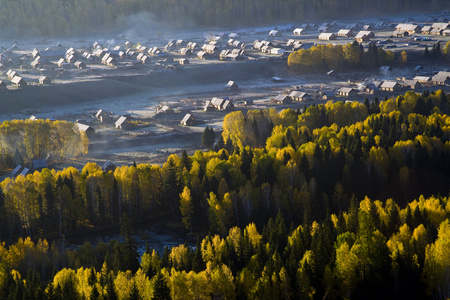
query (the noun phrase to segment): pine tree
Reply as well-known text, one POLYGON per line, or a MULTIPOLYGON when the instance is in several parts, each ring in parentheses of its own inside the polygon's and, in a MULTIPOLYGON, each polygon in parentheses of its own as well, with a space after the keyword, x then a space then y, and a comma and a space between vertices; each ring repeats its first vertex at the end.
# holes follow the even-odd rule
POLYGON ((215 136, 216 138, 215 133, 213 128, 207 126, 203 132, 202 137, 202 145, 210 149, 211 149, 214 144, 215 136))
POLYGON ((139 255, 137 251, 137 245, 135 240, 132 236, 133 232, 133 228, 129 219, 125 213, 121 219, 120 236, 126 240, 120 245, 120 263, 122 271, 130 270, 135 273, 139 267, 139 255))
POLYGON ((137 287, 136 282, 133 282, 132 288, 131 289, 130 294, 128 298, 130 300, 137 300, 144 299, 140 296, 139 291, 137 287))
POLYGON ((161 272, 158 272, 154 279, 154 288, 153 293, 152 300, 170 300, 171 298, 171 293, 164 276, 161 272))

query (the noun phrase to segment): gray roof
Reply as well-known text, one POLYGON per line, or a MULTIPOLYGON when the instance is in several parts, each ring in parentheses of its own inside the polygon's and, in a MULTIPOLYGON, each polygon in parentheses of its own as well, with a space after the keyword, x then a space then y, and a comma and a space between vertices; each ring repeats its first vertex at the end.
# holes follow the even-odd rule
POLYGON ((339 89, 339 92, 342 93, 349 93, 353 91, 357 91, 353 88, 347 87, 343 87, 339 89))
POLYGON ((29 173, 30 169, 26 167, 24 167, 20 174, 21 175, 25 176, 29 173))
POLYGON ((115 123, 116 126, 119 126, 123 124, 127 119, 127 117, 123 116, 121 116, 115 123))
POLYGON ((219 107, 222 106, 222 105, 225 100, 224 98, 220 98, 214 97, 211 101, 211 103, 215 106, 219 107))
POLYGON ((380 87, 383 88, 392 88, 399 85, 396 81, 384 81, 380 87))
POLYGON ((14 169, 11 173, 12 177, 13 176, 17 175, 19 171, 22 167, 21 165, 17 165, 15 169, 14 167, 14 169))
POLYGON ((184 123, 186 123, 192 116, 192 115, 188 113, 189 114, 186 114, 183 118, 181 122, 184 123))
POLYGON ((403 31, 413 31, 420 27, 418 25, 406 23, 401 23, 396 26, 397 31, 398 30, 403 31))
POLYGON ((32 161, 33 167, 34 169, 38 169, 47 168, 47 161, 44 157, 44 159, 36 159, 32 161))
POLYGON ((94 130, 93 129, 93 128, 88 125, 79 123, 76 123, 78 129, 81 131, 85 132, 89 130, 90 129, 94 130))
POLYGON ((296 91, 292 91, 289 95, 289 97, 302 98, 308 96, 308 94, 304 92, 296 91))
POLYGON ((25 82, 25 81, 22 77, 18 76, 14 76, 12 80, 10 81, 15 84, 19 84, 21 82, 25 82))
POLYGON ((283 101, 287 98, 289 97, 286 95, 281 94, 275 97, 276 102, 277 101, 283 101))

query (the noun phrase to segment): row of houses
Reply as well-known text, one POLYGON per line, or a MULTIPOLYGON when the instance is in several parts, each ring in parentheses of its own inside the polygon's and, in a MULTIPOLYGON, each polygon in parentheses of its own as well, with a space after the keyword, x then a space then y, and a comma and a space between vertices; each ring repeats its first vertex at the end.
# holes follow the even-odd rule
POLYGON ((339 37, 343 37, 348 38, 354 37, 355 38, 357 42, 366 42, 370 40, 370 38, 376 37, 375 36, 375 34, 371 31, 361 31, 356 34, 356 35, 352 32, 354 31, 343 29, 345 30, 340 30, 337 34, 333 33, 327 33, 325 32, 320 34, 318 37, 319 40, 325 40, 327 41, 332 40, 336 40, 338 36, 339 37))
MULTIPOLYGON (((317 25, 313 23, 309 24, 303 24, 299 27, 294 29, 293 32, 294 35, 303 35, 311 31, 316 31, 320 33, 328 33, 332 31, 335 31, 341 26, 335 22, 332 23, 322 23, 321 25, 317 25)), ((355 23, 351 24, 347 24, 342 30, 345 30, 353 32, 358 31, 371 31, 379 29, 386 29, 390 27, 390 24, 383 22, 378 22, 375 24, 367 24, 361 26, 355 23)))
POLYGON ((32 163, 30 168, 23 166, 19 164, 11 171, 9 175, 12 177, 21 176, 25 176, 29 174, 33 171, 40 171, 45 168, 47 168, 47 161, 44 157, 44 159, 36 159, 32 160, 32 163))
POLYGON ((450 22, 440 22, 438 23, 432 23, 431 25, 427 25, 421 26, 417 24, 407 23, 401 23, 396 26, 394 33, 397 36, 401 35, 406 36, 420 33, 424 34, 443 35, 450 35, 450 22))

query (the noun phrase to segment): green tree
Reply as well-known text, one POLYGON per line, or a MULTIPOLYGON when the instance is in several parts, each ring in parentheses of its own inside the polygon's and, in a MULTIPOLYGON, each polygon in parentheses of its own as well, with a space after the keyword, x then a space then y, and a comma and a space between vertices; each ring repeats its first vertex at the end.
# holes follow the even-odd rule
POLYGON ((120 244, 119 250, 120 256, 120 262, 121 270, 124 271, 131 270, 133 273, 137 271, 139 267, 139 255, 137 251, 137 243, 133 237, 134 231, 130 220, 126 214, 124 214, 121 219, 120 237, 124 238, 124 242, 120 244))
POLYGON ((166 279, 162 273, 158 271, 158 273, 153 280, 154 289, 153 291, 152 300, 168 300, 172 299, 170 290, 167 284, 166 279))
POLYGON ((215 139, 216 136, 213 128, 211 127, 206 126, 202 134, 202 145, 210 149, 213 147, 215 139))

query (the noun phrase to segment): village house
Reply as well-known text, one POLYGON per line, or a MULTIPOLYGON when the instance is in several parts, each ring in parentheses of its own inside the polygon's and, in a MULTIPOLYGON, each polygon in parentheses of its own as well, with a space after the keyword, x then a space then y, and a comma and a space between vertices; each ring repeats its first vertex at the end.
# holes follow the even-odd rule
POLYGON ((30 65, 32 68, 36 68, 40 66, 41 64, 41 58, 42 57, 38 56, 30 63, 30 65))
POLYGON ((408 23, 401 23, 397 25, 395 29, 397 31, 404 31, 411 35, 422 32, 421 31, 421 27, 419 25, 408 23))
POLYGON ((300 36, 301 35, 305 34, 306 32, 306 30, 302 28, 297 28, 293 30, 293 34, 296 35, 300 36))
POLYGON ((189 113, 185 115, 181 121, 181 125, 188 126, 194 126, 198 124, 197 120, 190 114, 189 113))
POLYGON ((277 30, 272 30, 270 31, 269 32, 269 36, 276 37, 281 36, 281 32, 277 30))
POLYGON ((32 160, 32 165, 34 170, 40 171, 45 168, 47 168, 47 161, 44 157, 43 159, 36 159, 32 160))
POLYGON ((85 134, 89 137, 95 134, 95 129, 88 125, 76 122, 76 125, 79 131, 82 132, 87 133, 85 134))
POLYGON ((166 105, 165 105, 161 107, 157 107, 156 110, 156 114, 162 114, 160 113, 170 114, 174 113, 174 110, 168 106, 166 105))
POLYGON ((21 77, 19 76, 14 76, 14 78, 12 78, 11 83, 14 85, 12 86, 19 87, 26 87, 28 85, 26 81, 21 77))
POLYGON ((102 171, 108 173, 110 171, 114 172, 114 171, 116 168, 115 164, 113 163, 109 160, 108 160, 103 164, 102 169, 102 171))
POLYGON ((17 72, 10 69, 11 70, 8 70, 6 74, 9 79, 13 79, 14 77, 19 75, 17 72))
POLYGON ((379 72, 383 74, 387 74, 392 71, 392 68, 389 66, 386 65, 384 66, 379 67, 379 72))
POLYGON ((348 38, 353 37, 355 36, 354 32, 350 29, 342 29, 338 31, 337 34, 338 37, 344 37, 348 38))
POLYGON ((189 42, 186 47, 191 50, 198 50, 199 48, 198 44, 195 42, 189 42))
POLYGON ((84 69, 86 68, 86 64, 84 62, 80 61, 76 61, 74 64, 75 67, 79 69, 84 69))
POLYGON ((96 114, 95 117, 95 118, 101 122, 105 123, 109 123, 113 121, 113 117, 108 113, 104 111, 101 109, 99 109, 96 114))
MULTIPOLYGON (((209 102, 218 110, 225 110, 229 111, 234 109, 234 105, 233 104, 229 99, 225 98, 219 98, 215 97, 209 102)), ((206 105, 205 106, 206 108, 206 105)))
POLYGON ((60 58, 57 63, 57 64, 59 68, 63 68, 65 69, 70 67, 70 63, 66 62, 67 61, 63 58, 60 58))
POLYGON ((106 61, 106 65, 110 66, 115 67, 117 64, 114 58, 110 56, 106 61))
POLYGON ((69 63, 74 63, 76 61, 76 57, 73 55, 70 55, 66 56, 66 61, 69 63))
POLYGON ((50 78, 49 78, 46 76, 41 76, 39 79, 39 84, 51 84, 51 82, 50 78))
POLYGON ((362 30, 366 31, 370 31, 374 30, 374 27, 372 25, 368 24, 366 26, 365 24, 362 28, 362 30))
POLYGON ((323 91, 318 94, 322 97, 323 100, 333 100, 335 97, 335 92, 333 91, 323 91))
POLYGON ((375 35, 373 31, 364 30, 362 30, 357 33, 360 34, 360 33, 364 35, 366 35, 370 38, 368 39, 373 38, 375 37, 375 35))
POLYGON ((336 35, 333 33, 326 33, 324 32, 320 34, 318 38, 320 40, 336 40, 336 35))
POLYGON ((450 72, 441 71, 436 74, 436 75, 432 77, 431 81, 435 84, 440 85, 445 85, 450 83, 450 72))
POLYGON ((199 51, 197 54, 197 57, 201 59, 205 59, 209 58, 209 54, 207 52, 203 51, 199 51))
POLYGON ((408 79, 403 81, 403 87, 408 88, 415 89, 417 89, 421 88, 421 84, 416 80, 408 80, 408 79))
POLYGON ((318 26, 318 32, 327 32, 330 28, 330 24, 326 23, 323 23, 319 28, 318 26))
POLYGON ((405 37, 409 36, 409 33, 407 31, 401 30, 397 30, 395 31, 394 31, 392 35, 395 37, 405 37))
POLYGON ((278 55, 286 53, 285 52, 285 50, 281 48, 274 48, 270 49, 270 54, 278 55))
POLYGON ((359 32, 355 37, 355 40, 360 43, 364 42, 368 42, 370 39, 370 38, 367 34, 363 32, 359 32))
POLYGON ((212 104, 210 100, 207 100, 205 103, 204 107, 203 105, 203 110, 206 111, 215 111, 216 109, 214 105, 212 104))
POLYGON ((301 102, 308 100, 310 98, 309 94, 308 94, 305 92, 296 91, 292 91, 289 95, 292 101, 301 102))
POLYGON ((179 64, 181 65, 185 65, 189 64, 189 60, 185 58, 181 58, 180 60, 179 58, 179 64))
POLYGON ((382 81, 373 81, 365 86, 365 92, 372 94, 375 94, 379 92, 382 81))
POLYGON ((115 128, 120 129, 128 130, 132 128, 133 126, 134 125, 130 122, 128 117, 126 116, 120 116, 118 120, 115 123, 115 128))
POLYGON ((431 77, 427 76, 416 76, 412 79, 415 80, 422 84, 431 83, 431 77))
POLYGON ((430 33, 432 29, 432 27, 430 26, 423 26, 421 30, 421 33, 424 34, 430 34, 430 33))
POLYGON ((189 56, 192 55, 192 50, 188 48, 184 48, 180 49, 180 54, 185 56, 189 56))
POLYGON ((434 29, 429 33, 435 34, 437 33, 433 33, 433 30, 435 30, 440 33, 442 31, 450 28, 450 23, 446 22, 448 23, 440 22, 442 23, 434 23, 431 25, 432 29, 434 29))
POLYGON ((343 87, 338 90, 338 94, 341 96, 348 97, 352 97, 357 96, 358 91, 353 88, 347 87, 343 87))
POLYGON ((13 177, 14 177, 20 174, 20 172, 22 168, 22 167, 20 164, 18 165, 10 172, 10 176, 13 177))
POLYGON ((395 81, 385 81, 381 84, 380 89, 380 90, 385 91, 395 92, 399 92, 401 88, 401 85, 395 81))
POLYGON ((274 99, 275 102, 281 104, 290 104, 292 103, 292 99, 287 95, 281 94, 277 96, 274 99))
POLYGON ((213 45, 207 44, 206 44, 202 46, 202 50, 208 53, 209 54, 215 55, 220 53, 219 48, 213 45))
POLYGON ((235 91, 236 90, 238 90, 238 86, 235 82, 230 80, 227 84, 226 87, 227 89, 235 91))

